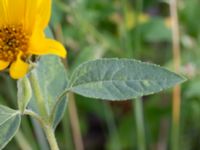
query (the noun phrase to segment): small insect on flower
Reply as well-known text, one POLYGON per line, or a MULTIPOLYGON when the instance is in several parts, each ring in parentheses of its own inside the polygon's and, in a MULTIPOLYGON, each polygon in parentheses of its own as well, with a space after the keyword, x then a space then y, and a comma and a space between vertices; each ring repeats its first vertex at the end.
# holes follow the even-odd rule
POLYGON ((21 78, 27 73, 29 66, 27 60, 33 55, 38 55, 53 54, 57 55, 61 57, 66 57, 66 51, 64 47, 58 42, 52 39, 45 38, 44 30, 47 26, 49 22, 51 14, 51 0, 0 0, 0 70, 5 70, 9 65, 10 67, 9 71, 12 78, 17 79, 21 78))

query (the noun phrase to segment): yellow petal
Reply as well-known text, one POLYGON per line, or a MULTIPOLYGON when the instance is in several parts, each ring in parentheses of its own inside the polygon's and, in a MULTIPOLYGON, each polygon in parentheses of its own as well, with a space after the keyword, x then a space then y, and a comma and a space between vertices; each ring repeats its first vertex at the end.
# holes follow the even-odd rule
POLYGON ((0 60, 0 70, 5 70, 3 69, 7 68, 10 63, 2 60, 0 60))
POLYGON ((1 17, 0 22, 0 26, 1 26, 5 23, 7 23, 7 18, 6 7, 7 9, 6 5, 6 1, 5 0, 1 0, 0 3, 0 19, 1 17))
POLYGON ((26 31, 29 31, 29 33, 32 33, 33 30, 37 20, 37 14, 38 0, 26 0, 25 11, 24 18, 25 16, 24 23, 24 27, 26 31))
POLYGON ((57 55, 64 58, 66 57, 67 53, 63 45, 60 43, 56 41, 51 39, 45 38, 44 33, 43 35, 40 31, 40 34, 34 34, 30 41, 30 47, 28 51, 28 53, 38 55, 43 55, 50 54, 57 55))
POLYGON ((50 39, 46 39, 44 40, 39 44, 34 46, 37 46, 33 49, 29 51, 32 54, 39 55, 43 55, 50 54, 57 55, 64 58, 66 57, 66 51, 62 44, 61 44, 58 42, 54 40, 50 39))
POLYGON ((4 2, 6 5, 6 10, 5 10, 7 14, 7 18, 9 22, 9 24, 22 24, 24 23, 25 9, 26 0, 20 0, 20 2, 16 0, 12 1, 14 0, 1 0, 6 2, 4 2))
MULTIPOLYGON (((40 30, 44 30, 47 26, 49 22, 51 15, 51 0, 25 0, 26 2, 25 20, 25 28, 29 30, 31 29, 34 30, 34 28, 39 28, 40 30)), ((10 0, 12 1, 14 0, 10 0)))
POLYGON ((26 28, 25 29, 29 28, 30 31, 30 24, 33 29, 34 23, 37 20, 35 19, 37 8, 38 10, 38 2, 42 0, 19 0, 21 1, 15 0, 0 0, 0 26, 3 25, 10 24, 8 25, 21 24, 24 26, 26 26, 25 23, 26 22, 30 23, 26 25, 29 26, 26 28))
POLYGON ((38 2, 37 17, 37 24, 40 28, 44 30, 48 24, 51 16, 51 2, 52 4, 51 0, 37 0, 38 2))
POLYGON ((27 72, 28 72, 29 64, 28 64, 21 60, 20 56, 18 56, 17 60, 11 64, 10 69, 10 76, 15 79, 18 79, 24 77, 27 72))
POLYGON ((51 0, 0 0, 0 26, 1 24, 1 23, 12 24, 22 24, 26 30, 30 31, 28 32, 32 31, 35 26, 37 26, 43 30, 44 30, 46 26, 47 26, 50 19, 51 11, 51 0))

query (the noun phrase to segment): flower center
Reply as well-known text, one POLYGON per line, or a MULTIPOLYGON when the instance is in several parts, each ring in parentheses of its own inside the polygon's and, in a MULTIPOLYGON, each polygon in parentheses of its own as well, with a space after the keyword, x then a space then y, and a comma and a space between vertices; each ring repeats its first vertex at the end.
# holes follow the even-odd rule
POLYGON ((24 55, 24 58, 28 49, 29 36, 24 30, 22 26, 23 25, 7 25, 9 26, 4 26, 0 27, 0 60, 8 61, 11 62, 15 61, 19 52, 22 52, 22 58, 24 55))

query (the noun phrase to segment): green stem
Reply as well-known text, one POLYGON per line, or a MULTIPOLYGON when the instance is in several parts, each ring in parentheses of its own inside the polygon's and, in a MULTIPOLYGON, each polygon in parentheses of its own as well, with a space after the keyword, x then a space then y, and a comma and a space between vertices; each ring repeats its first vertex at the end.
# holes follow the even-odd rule
POLYGON ((125 49, 126 51, 125 56, 129 58, 132 58, 134 55, 133 47, 132 46, 132 41, 133 43, 132 39, 130 32, 131 31, 127 28, 126 23, 129 18, 128 19, 126 14, 128 13, 127 10, 128 12, 128 7, 126 6, 130 6, 129 5, 127 0, 121 0, 122 9, 122 13, 124 17, 122 18, 124 18, 121 24, 120 31, 121 35, 120 38, 121 36, 121 41, 122 49, 125 49))
POLYGON ((30 76, 30 82, 33 90, 33 94, 34 93, 37 105, 37 106, 39 109, 39 111, 43 118, 47 118, 48 114, 47 116, 47 111, 45 106, 45 102, 42 95, 38 81, 37 74, 33 71, 31 71, 30 76))
POLYGON ((43 129, 41 125, 36 119, 32 118, 31 119, 31 123, 33 127, 33 131, 35 136, 35 140, 36 138, 35 142, 37 142, 39 147, 39 150, 41 149, 42 150, 49 150, 49 145, 47 140, 46 139, 45 132, 44 134, 43 129))
POLYGON ((135 46, 135 51, 136 57, 140 57, 141 55, 141 45, 142 47, 141 42, 141 29, 139 25, 139 17, 142 12, 143 4, 143 0, 136 0, 136 24, 135 43, 134 42, 135 46))
POLYGON ((71 131, 69 116, 69 111, 65 111, 65 113, 63 117, 62 124, 62 130, 64 137, 63 136, 64 142, 67 143, 63 146, 66 146, 62 149, 73 150, 74 148, 73 139, 71 131))
POLYGON ((37 114, 32 111, 28 110, 25 110, 24 114, 27 115, 29 115, 36 119, 41 125, 46 135, 48 141, 51 148, 51 150, 59 150, 57 142, 55 136, 53 128, 49 125, 49 123, 44 120, 37 114))
POLYGON ((172 128, 171 143, 171 149, 174 150, 179 150, 179 124, 175 122, 172 123, 172 128))
POLYGON ((106 122, 107 124, 110 136, 112 136, 113 133, 114 135, 114 141, 116 142, 112 143, 112 149, 115 150, 119 150, 123 149, 120 147, 122 147, 120 141, 119 135, 117 129, 117 128, 114 117, 112 110, 110 106, 107 102, 103 102, 104 109, 106 122))
POLYGON ((141 150, 146 150, 145 132, 144 122, 143 115, 143 111, 142 100, 140 99, 136 99, 134 105, 135 111, 136 125, 137 137, 138 149, 141 150))
POLYGON ((47 139, 50 145, 51 149, 52 150, 59 150, 59 149, 55 136, 54 131, 50 126, 46 126, 45 128, 44 126, 44 130, 47 137, 47 139))
POLYGON ((16 138, 15 138, 21 149, 22 150, 32 150, 31 146, 30 145, 27 141, 22 132, 21 133, 20 129, 16 135, 16 138))
POLYGON ((30 145, 33 150, 37 149, 37 144, 35 139, 35 135, 30 125, 30 121, 29 118, 25 117, 23 117, 23 120, 21 124, 21 128, 23 129, 23 135, 26 137, 24 139, 28 142, 26 143, 30 143, 27 141, 31 141, 30 145))
POLYGON ((34 112, 30 110, 25 110, 24 113, 24 115, 28 115, 31 116, 37 120, 42 126, 43 128, 46 124, 45 121, 37 114, 34 112))
MULTIPOLYGON (((142 100, 143 99, 139 98, 137 99, 136 99, 134 104, 135 108, 136 125, 137 131, 137 139, 138 149, 141 150, 146 150, 146 146, 145 133, 144 121, 143 114, 143 105, 142 100)), ((139 26, 136 28, 135 41, 135 53, 136 53, 138 57, 140 57, 141 49, 141 29, 139 26)), ((139 25, 139 16, 142 12, 143 4, 143 0, 136 0, 136 9, 137 13, 136 18, 136 26, 139 25)))
POLYGON ((38 80, 36 72, 32 71, 30 74, 30 81, 33 91, 36 100, 37 106, 42 117, 38 116, 38 115, 31 111, 24 112, 32 116, 38 120, 42 126, 43 129, 46 135, 48 141, 51 148, 51 150, 59 150, 55 136, 54 131, 50 124, 49 125, 49 120, 45 119, 48 118, 49 118, 45 105, 45 101, 41 92, 41 91, 38 80))

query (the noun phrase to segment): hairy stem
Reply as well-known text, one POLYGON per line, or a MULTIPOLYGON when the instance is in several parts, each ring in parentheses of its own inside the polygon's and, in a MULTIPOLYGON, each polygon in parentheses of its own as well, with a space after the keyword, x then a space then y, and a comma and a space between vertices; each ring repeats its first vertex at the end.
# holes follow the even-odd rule
POLYGON ((47 118, 48 114, 47 116, 47 111, 45 106, 45 102, 42 95, 38 81, 37 75, 36 72, 32 71, 30 74, 30 81, 34 95, 35 95, 35 97, 38 109, 39 109, 39 111, 43 118, 47 118))
POLYGON ((49 126, 49 123, 44 120, 37 114, 32 111, 28 110, 25 110, 24 114, 27 115, 29 115, 36 119, 41 125, 46 135, 48 141, 51 148, 51 150, 59 150, 59 149, 55 136, 53 128, 52 128, 50 124, 49 126))
POLYGON ((55 136, 54 131, 50 126, 46 126, 45 128, 44 126, 44 130, 47 137, 47 139, 50 145, 51 149, 52 150, 59 150, 59 149, 55 136))
POLYGON ((46 118, 49 118, 45 105, 45 102, 42 94, 41 91, 38 80, 36 72, 32 71, 30 74, 30 81, 34 95, 36 100, 37 106, 41 115, 41 117, 33 112, 31 111, 25 111, 25 114, 31 115, 32 116, 39 121, 46 135, 48 141, 51 148, 51 150, 59 150, 58 146, 54 133, 54 131, 49 122, 49 119, 46 118))

